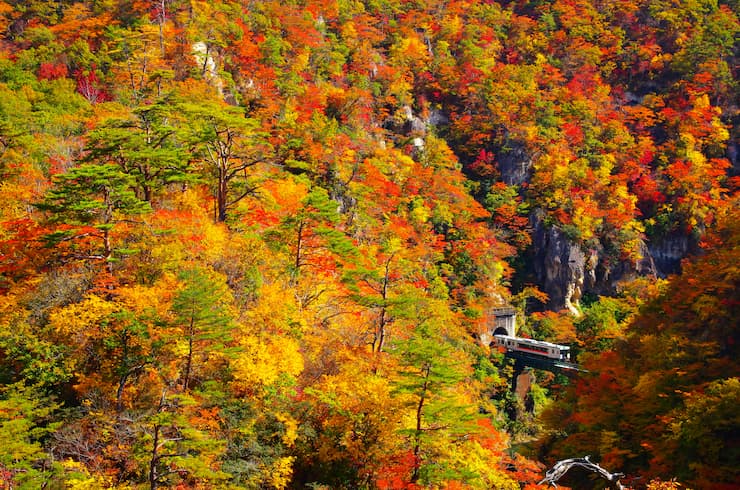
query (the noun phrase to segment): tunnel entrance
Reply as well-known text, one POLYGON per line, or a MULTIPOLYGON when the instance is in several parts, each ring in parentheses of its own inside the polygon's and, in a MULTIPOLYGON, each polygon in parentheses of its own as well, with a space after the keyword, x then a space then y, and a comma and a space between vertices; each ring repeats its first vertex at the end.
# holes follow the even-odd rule
POLYGON ((493 340, 493 335, 504 335, 516 337, 516 310, 511 307, 500 307, 493 308, 487 312, 487 316, 486 329, 479 334, 479 340, 483 345, 490 346, 493 340))

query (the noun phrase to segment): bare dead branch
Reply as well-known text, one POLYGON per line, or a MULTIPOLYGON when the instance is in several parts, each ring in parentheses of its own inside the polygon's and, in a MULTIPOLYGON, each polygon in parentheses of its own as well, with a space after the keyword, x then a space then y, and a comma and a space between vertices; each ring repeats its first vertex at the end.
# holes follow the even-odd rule
POLYGON ((562 478, 570 470, 577 467, 596 473, 608 481, 614 484, 618 490, 624 490, 625 488, 618 480, 625 475, 622 473, 611 473, 589 460, 590 455, 583 458, 574 458, 558 461, 551 469, 547 471, 544 479, 539 483, 540 485, 547 484, 557 487, 556 482, 562 478))

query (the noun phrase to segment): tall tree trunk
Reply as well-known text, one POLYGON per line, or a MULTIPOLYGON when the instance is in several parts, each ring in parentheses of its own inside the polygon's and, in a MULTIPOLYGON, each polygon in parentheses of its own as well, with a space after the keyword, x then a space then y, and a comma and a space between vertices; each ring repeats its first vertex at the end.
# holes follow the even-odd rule
POLYGON ((130 371, 126 373, 119 379, 119 383, 116 395, 116 410, 119 415, 123 408, 122 398, 125 386, 130 373, 130 371))
POLYGON ((188 333, 188 350, 186 360, 186 364, 183 377, 183 390, 184 392, 188 391, 191 372, 193 355, 194 333, 194 311, 191 315, 188 333))
MULTIPOLYGON (((149 463, 149 478, 150 490, 156 490, 158 486, 159 474, 157 466, 161 458, 159 454, 160 436, 162 426, 157 422, 154 427, 151 455, 149 463)), ((166 388, 162 393, 159 404, 157 408, 157 413, 161 413, 165 407, 166 388)))
POLYGON ((217 206, 218 222, 225 222, 227 218, 227 198, 228 182, 226 173, 227 171, 225 166, 219 166, 218 173, 217 206))
POLYGON ((142 184, 143 200, 149 203, 153 202, 152 201, 152 187, 147 182, 151 182, 151 177, 149 176, 149 172, 146 172, 143 181, 145 182, 142 184))
POLYGON ((103 242, 104 248, 103 259, 105 262, 106 271, 110 274, 114 273, 113 272, 112 253, 112 248, 110 238, 110 234, 109 229, 103 229, 103 242))
POLYGON ((157 464, 159 460, 158 453, 159 439, 161 426, 157 424, 154 426, 153 443, 149 467, 149 478, 150 490, 156 490, 158 486, 158 479, 159 477, 157 468, 157 464))
POLYGON ((297 235, 297 240, 296 249, 294 257, 294 267, 297 275, 298 271, 301 266, 301 257, 303 250, 302 251, 303 239, 303 235, 304 223, 305 222, 301 221, 298 226, 297 235))
POLYGON ((416 415, 416 426, 414 446, 413 450, 414 464, 411 480, 412 483, 416 483, 420 476, 419 472, 421 464, 421 458, 420 454, 421 450, 421 436, 422 432, 423 410, 426 393, 428 386, 429 366, 425 364, 423 371, 426 379, 425 379, 417 406, 416 415))
POLYGON ((372 344, 372 351, 378 353, 382 352, 386 338, 386 326, 388 323, 386 303, 388 295, 388 290, 390 270, 390 265, 394 255, 393 253, 386 261, 385 266, 381 295, 383 303, 379 317, 378 324, 374 340, 372 344))
POLYGON ((163 60, 166 56, 165 44, 164 39, 164 25, 166 21, 166 5, 165 0, 161 0, 160 4, 159 21, 159 38, 161 53, 163 60))

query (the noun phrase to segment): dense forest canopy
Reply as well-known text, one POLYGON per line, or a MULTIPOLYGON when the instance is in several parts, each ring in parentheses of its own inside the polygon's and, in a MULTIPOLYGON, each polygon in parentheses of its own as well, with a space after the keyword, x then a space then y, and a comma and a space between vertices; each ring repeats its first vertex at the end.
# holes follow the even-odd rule
POLYGON ((159 0, 0 0, 0 448, 0 478, 3 488, 425 488, 534 489, 555 460, 588 456, 638 488, 736 488, 740 486, 738 325, 740 253, 738 59, 738 0, 333 1, 159 0), (539 371, 526 401, 511 393, 514 363, 482 341, 502 305, 518 310, 518 334, 570 345, 587 371, 573 378, 539 371))

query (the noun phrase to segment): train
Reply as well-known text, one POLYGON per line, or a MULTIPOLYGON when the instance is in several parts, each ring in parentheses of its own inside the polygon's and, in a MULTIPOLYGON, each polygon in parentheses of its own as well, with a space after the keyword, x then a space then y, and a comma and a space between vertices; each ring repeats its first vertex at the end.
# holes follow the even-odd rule
POLYGON ((520 352, 533 355, 540 356, 555 360, 570 362, 570 347, 562 345, 531 339, 508 336, 509 335, 494 335, 496 345, 504 348, 509 351, 520 352))

